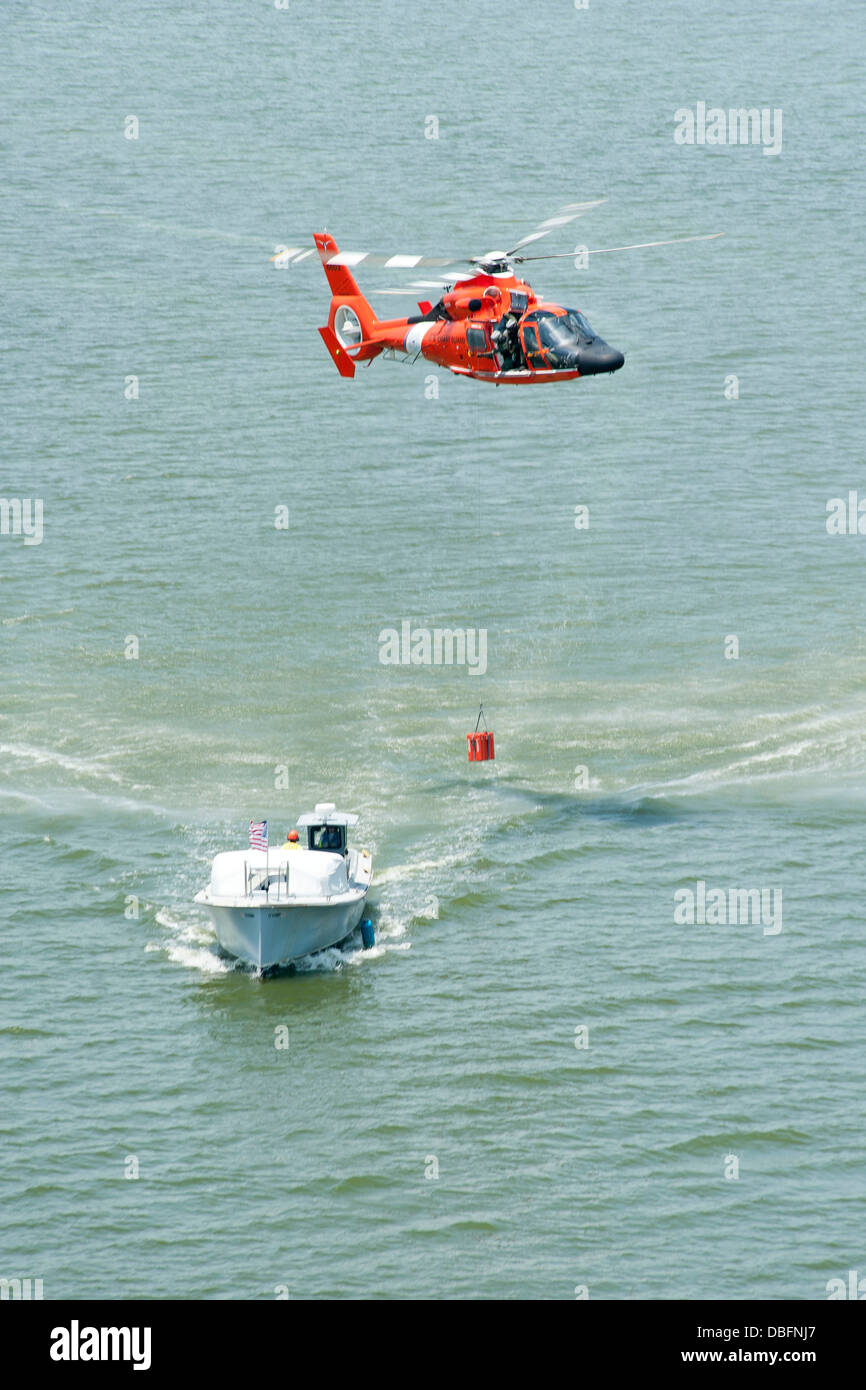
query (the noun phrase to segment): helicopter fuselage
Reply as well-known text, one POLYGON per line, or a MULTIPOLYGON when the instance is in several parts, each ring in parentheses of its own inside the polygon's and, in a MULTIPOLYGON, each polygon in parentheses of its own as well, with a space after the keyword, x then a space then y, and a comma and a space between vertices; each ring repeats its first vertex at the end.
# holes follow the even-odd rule
POLYGON ((582 376, 617 371, 625 358, 596 335, 580 312, 539 300, 531 286, 506 265, 462 279, 434 305, 422 301, 418 316, 389 320, 378 319, 346 266, 332 263, 338 247, 326 233, 315 238, 333 292, 328 326, 319 330, 342 376, 354 376, 355 364, 382 355, 413 359, 420 357, 454 373, 498 384, 521 384, 572 380, 582 376))

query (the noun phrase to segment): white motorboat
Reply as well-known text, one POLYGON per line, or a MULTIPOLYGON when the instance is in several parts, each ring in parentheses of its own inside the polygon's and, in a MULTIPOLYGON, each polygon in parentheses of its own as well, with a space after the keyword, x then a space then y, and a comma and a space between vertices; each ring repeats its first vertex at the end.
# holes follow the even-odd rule
POLYGON ((358 822, 358 815, 338 811, 333 803, 321 803, 298 819, 298 846, 223 852, 214 857, 209 885, 195 896, 195 901, 209 909, 222 950, 264 972, 344 941, 361 922, 373 873, 370 853, 347 846, 347 829, 358 822))

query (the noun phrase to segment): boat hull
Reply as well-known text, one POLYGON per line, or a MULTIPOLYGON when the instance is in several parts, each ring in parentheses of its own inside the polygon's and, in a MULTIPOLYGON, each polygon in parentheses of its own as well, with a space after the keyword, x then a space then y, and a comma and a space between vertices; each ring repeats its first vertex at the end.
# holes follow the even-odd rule
POLYGON ((242 907, 208 904, 220 945, 225 952, 261 970, 287 964, 320 950, 339 944, 358 926, 365 909, 366 895, 354 895, 345 902, 316 905, 286 904, 266 904, 242 907))

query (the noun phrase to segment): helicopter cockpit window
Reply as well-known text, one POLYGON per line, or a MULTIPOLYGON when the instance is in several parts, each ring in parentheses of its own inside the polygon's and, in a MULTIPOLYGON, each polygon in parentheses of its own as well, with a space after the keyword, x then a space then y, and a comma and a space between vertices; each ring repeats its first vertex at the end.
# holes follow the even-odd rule
POLYGON ((558 316, 548 314, 539 316, 537 321, 541 340, 544 346, 553 349, 565 348, 570 349, 574 347, 574 329, 570 323, 568 315, 558 316))
MULTIPOLYGON (((527 356, 532 350, 527 341, 527 330, 531 328, 536 331, 540 340, 540 355, 545 366, 556 369, 566 369, 574 366, 579 348, 593 340, 596 336, 584 316, 577 310, 566 310, 562 313, 534 312, 523 319, 527 356)), ((532 362, 529 365, 541 365, 532 362)))
POLYGON ((509 296, 510 300, 510 311, 517 315, 523 314, 528 306, 528 297, 526 293, 517 291, 511 291, 509 296))
POLYGON ((522 338, 525 356, 529 367, 535 369, 542 369, 546 366, 539 342, 537 324, 534 322, 528 323, 524 320, 522 328, 522 338))
POLYGON ((576 334, 569 321, 567 315, 556 315, 548 313, 537 313, 524 320, 524 341, 531 366, 554 368, 565 368, 572 365, 571 359, 577 351, 579 344, 576 334), (539 361, 533 361, 532 349, 528 340, 529 334, 537 331, 540 341, 539 361))
POLYGON ((574 330, 587 339, 592 340, 597 336, 582 313, 579 311, 571 309, 566 309, 566 317, 574 330))

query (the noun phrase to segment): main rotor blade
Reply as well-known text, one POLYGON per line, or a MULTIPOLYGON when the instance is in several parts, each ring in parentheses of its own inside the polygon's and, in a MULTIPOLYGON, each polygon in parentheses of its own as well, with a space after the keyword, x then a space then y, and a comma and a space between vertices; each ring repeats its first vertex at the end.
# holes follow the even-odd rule
POLYGON ((417 289, 433 289, 441 292, 448 284, 457 284, 463 281, 475 278, 473 273, 456 273, 449 277, 436 280, 428 280, 412 282, 405 288, 388 288, 369 291, 370 295, 407 295, 414 296, 417 289))
MULTIPOLYGON (((610 248, 587 249, 587 255, 606 254, 616 252, 677 244, 699 240, 716 239, 725 235, 723 232, 712 234, 704 234, 610 248)), ((561 258, 573 258, 577 252, 572 251, 567 253, 555 253, 532 256, 514 256, 514 260, 519 263, 561 258)))
POLYGON ((573 221, 582 216, 588 211, 604 203, 605 198, 583 202, 565 205, 556 213, 538 224, 532 232, 517 242, 505 255, 508 259, 523 246, 538 240, 548 235, 553 231, 573 221))
MULTIPOLYGON (((417 269, 430 268, 443 269, 453 266, 474 265, 485 257, 449 256, 432 256, 409 254, 390 254, 349 251, 340 251, 332 256, 323 258, 324 264, 352 268, 359 266, 393 269, 417 269)), ((606 200, 598 199, 590 201, 565 205, 556 213, 538 224, 534 230, 516 243, 512 250, 503 254, 506 260, 520 248, 544 237, 575 220, 606 200)), ((294 265, 316 253, 316 248, 284 247, 269 259, 281 266, 294 265)))
POLYGON ((453 265, 469 263, 466 257, 436 257, 403 254, 389 255, 361 252, 340 252, 333 256, 325 258, 325 264, 337 266, 346 266, 351 268, 360 265, 393 269, 413 269, 427 267, 444 268, 453 265))
POLYGON ((315 246, 311 248, 291 247, 285 247, 269 258, 272 263, 278 263, 281 265, 295 264, 316 253, 315 246))
MULTIPOLYGON (((414 269, 428 267, 444 268, 453 265, 467 265, 470 261, 465 257, 433 257, 403 254, 384 254, 364 252, 341 251, 329 257, 322 258, 324 264, 352 268, 361 265, 394 269, 414 269)), ((317 255, 317 248, 285 247, 270 258, 271 262, 278 263, 282 266, 295 265, 309 257, 317 255)))

